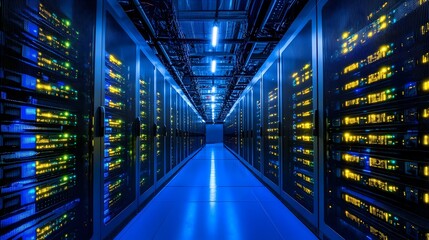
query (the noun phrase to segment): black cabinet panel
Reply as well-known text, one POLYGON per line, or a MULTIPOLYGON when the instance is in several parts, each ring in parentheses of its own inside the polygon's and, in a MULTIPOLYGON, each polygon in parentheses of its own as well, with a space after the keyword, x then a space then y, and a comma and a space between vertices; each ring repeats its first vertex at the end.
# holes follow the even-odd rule
POLYGON ((428 25, 429 7, 426 1, 411 0, 413 1, 367 1, 329 1, 322 9, 323 24, 324 73, 328 141, 326 147, 326 182, 325 186, 326 204, 326 222, 342 235, 351 233, 384 239, 427 239, 429 235, 429 154, 428 103, 429 75, 428 54, 429 50, 428 25))

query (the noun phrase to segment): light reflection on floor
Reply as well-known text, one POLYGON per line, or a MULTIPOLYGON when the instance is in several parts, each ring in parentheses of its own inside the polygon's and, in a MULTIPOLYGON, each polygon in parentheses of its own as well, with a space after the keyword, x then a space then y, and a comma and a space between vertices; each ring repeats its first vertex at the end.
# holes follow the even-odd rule
POLYGON ((200 151, 166 186, 118 235, 115 239, 317 239, 278 199, 268 190, 228 151, 220 144, 210 144, 200 151))

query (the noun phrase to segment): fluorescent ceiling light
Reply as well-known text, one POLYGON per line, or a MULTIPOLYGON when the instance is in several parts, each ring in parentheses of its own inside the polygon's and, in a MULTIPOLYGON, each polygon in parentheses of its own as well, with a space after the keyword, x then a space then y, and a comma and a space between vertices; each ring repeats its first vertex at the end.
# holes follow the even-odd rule
POLYGON ((215 100, 215 96, 212 96, 211 99, 214 103, 215 100))
POLYGON ((215 47, 216 47, 218 40, 218 26, 216 24, 213 26, 212 33, 212 46, 215 47))
POLYGON ((216 92, 216 88, 217 87, 213 86, 211 92, 214 93, 216 92))
POLYGON ((212 60, 211 65, 211 72, 214 73, 216 72, 216 60, 212 60))
POLYGON ((213 104, 211 106, 213 110, 215 108, 215 104, 213 104))

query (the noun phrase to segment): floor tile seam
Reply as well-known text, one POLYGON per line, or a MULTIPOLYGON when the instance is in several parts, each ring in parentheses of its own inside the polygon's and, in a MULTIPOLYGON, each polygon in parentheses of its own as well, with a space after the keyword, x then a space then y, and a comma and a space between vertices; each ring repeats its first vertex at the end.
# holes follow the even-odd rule
MULTIPOLYGON (((164 222, 166 222, 167 217, 171 214, 172 210, 172 208, 171 210, 172 206, 170 206, 168 213, 165 215, 157 228, 157 229, 153 235, 152 234, 151 239, 156 239, 156 237, 160 231, 162 226, 163 226, 164 222)), ((162 203, 162 202, 158 200, 158 201, 162 203)))

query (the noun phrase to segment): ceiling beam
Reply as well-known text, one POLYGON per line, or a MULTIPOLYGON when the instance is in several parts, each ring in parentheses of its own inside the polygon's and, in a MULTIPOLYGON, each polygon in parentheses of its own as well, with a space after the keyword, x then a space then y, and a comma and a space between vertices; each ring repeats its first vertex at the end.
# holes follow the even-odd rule
POLYGON ((178 11, 177 15, 177 19, 180 21, 209 21, 213 22, 215 18, 219 21, 247 21, 248 17, 247 11, 226 10, 217 12, 217 18, 216 15, 216 11, 204 10, 200 11, 178 11))
MULTIPOLYGON (((251 43, 267 43, 272 42, 276 43, 280 41, 280 39, 278 38, 253 38, 249 40, 243 39, 219 39, 219 44, 232 44, 251 43)), ((211 39, 205 39, 189 38, 185 38, 173 39, 166 37, 159 37, 155 41, 162 42, 179 42, 187 44, 211 44, 211 39)))
POLYGON ((226 52, 199 52, 197 53, 190 53, 189 56, 192 57, 199 57, 216 56, 229 56, 227 57, 231 56, 235 57, 235 55, 234 53, 226 52))
MULTIPOLYGON (((199 62, 201 63, 194 63, 190 64, 192 65, 192 67, 198 66, 196 67, 211 67, 211 63, 203 63, 199 62)), ((216 63, 216 67, 234 66, 234 63, 216 63)))

